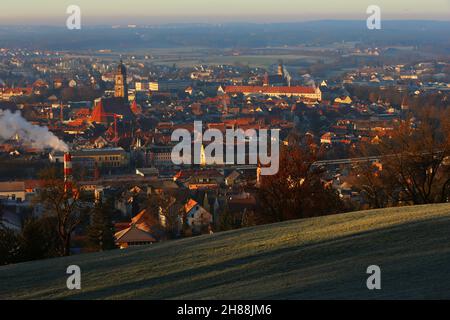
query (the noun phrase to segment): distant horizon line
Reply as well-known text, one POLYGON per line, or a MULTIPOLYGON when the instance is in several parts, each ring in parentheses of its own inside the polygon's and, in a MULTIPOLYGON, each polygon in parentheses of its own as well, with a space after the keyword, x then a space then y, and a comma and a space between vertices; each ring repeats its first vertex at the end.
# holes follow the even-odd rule
MULTIPOLYGON (((318 19, 299 20, 285 21, 287 20, 271 21, 242 21, 238 20, 210 22, 208 21, 191 21, 167 22, 139 23, 127 22, 123 21, 115 23, 110 22, 98 23, 97 24, 88 22, 83 24, 85 26, 90 28, 103 27, 117 27, 130 28, 130 26, 135 26, 136 28, 143 27, 155 27, 181 25, 216 25, 214 26, 223 25, 269 25, 292 24, 296 24, 316 22, 364 22, 366 19, 350 18, 341 18, 343 19, 336 18, 332 19, 328 18, 316 18, 318 19)), ((26 24, 22 23, 15 23, 9 22, 2 20, 4 21, 0 21, 0 27, 36 27, 59 28, 66 28, 65 24, 57 23, 57 21, 50 23, 34 22, 26 24)), ((383 22, 445 22, 450 23, 450 18, 445 19, 431 18, 393 18, 389 19, 384 19, 383 22)), ((91 17, 88 19, 95 19, 95 17, 91 17)))

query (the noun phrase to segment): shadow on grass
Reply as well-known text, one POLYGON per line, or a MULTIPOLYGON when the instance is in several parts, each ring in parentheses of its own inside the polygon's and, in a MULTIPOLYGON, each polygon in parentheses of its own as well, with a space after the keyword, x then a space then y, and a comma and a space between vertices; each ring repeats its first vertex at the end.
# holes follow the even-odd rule
POLYGON ((102 288, 71 293, 68 299, 98 299, 124 296, 145 299, 201 298, 244 299, 248 298, 259 299, 307 299, 334 298, 338 299, 355 298, 450 298, 450 278, 447 273, 450 268, 450 218, 444 217, 408 223, 397 226, 364 232, 317 243, 283 248, 251 255, 205 266, 171 273, 147 279, 122 283, 102 288), (369 291, 365 285, 367 277, 366 268, 373 263, 382 267, 382 291, 369 291))

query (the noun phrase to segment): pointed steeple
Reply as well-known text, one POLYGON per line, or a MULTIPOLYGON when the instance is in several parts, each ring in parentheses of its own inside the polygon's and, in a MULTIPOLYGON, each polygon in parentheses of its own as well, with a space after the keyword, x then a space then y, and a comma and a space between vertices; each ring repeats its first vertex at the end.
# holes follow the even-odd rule
POLYGON ((90 122, 94 122, 104 124, 108 123, 108 119, 103 107, 102 102, 100 99, 96 104, 93 111, 91 115, 90 122))

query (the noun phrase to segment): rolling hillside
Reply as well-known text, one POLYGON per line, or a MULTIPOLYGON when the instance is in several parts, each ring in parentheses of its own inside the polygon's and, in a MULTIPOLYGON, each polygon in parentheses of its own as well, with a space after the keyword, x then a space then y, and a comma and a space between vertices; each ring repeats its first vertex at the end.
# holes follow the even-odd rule
POLYGON ((365 211, 250 228, 157 244, 126 250, 118 250, 0 267, 0 298, 51 299, 67 298, 72 299, 292 299, 403 298, 450 298, 450 204, 422 206, 365 211), (66 287, 66 267, 72 264, 80 265, 82 272, 82 290, 69 291, 66 287), (367 267, 374 264, 381 266, 382 290, 370 292, 366 287, 367 267))

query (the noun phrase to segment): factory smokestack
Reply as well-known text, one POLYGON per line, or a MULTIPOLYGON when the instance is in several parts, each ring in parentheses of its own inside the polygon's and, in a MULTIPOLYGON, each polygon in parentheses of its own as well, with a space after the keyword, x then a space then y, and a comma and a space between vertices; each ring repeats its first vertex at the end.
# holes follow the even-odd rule
POLYGON ((66 193, 67 193, 72 190, 72 157, 70 153, 65 153, 64 156, 64 188, 66 193))
POLYGON ((64 156, 64 178, 65 182, 69 182, 72 181, 72 157, 70 153, 65 153, 64 156))

